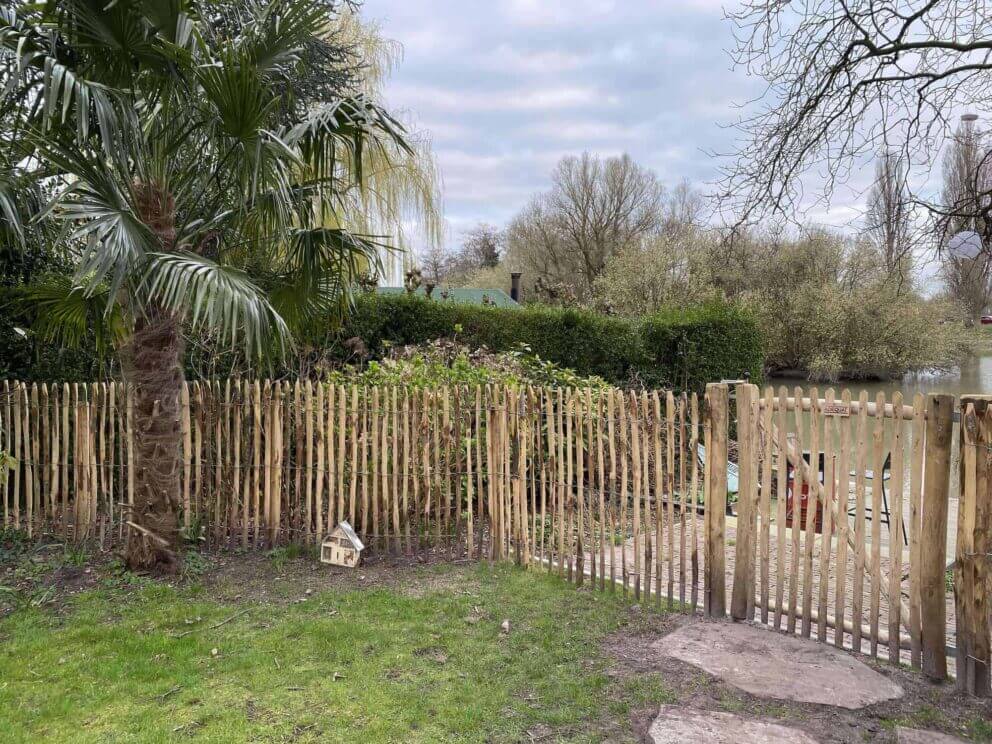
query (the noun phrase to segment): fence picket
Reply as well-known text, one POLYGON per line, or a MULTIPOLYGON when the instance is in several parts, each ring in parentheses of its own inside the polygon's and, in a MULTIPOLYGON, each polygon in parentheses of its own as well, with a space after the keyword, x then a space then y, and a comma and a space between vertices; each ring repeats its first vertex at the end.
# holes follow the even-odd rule
POLYGON ((760 525, 759 547, 760 555, 760 611, 762 624, 768 624, 768 607, 770 599, 770 538, 772 458, 773 452, 772 424, 774 393, 770 386, 765 389, 765 406, 761 413, 763 417, 760 433, 761 459, 761 478, 759 495, 760 525))
POLYGON ((708 516, 706 526, 705 581, 704 605, 708 616, 723 618, 726 614, 725 564, 724 541, 726 516, 728 451, 727 440, 729 398, 727 385, 710 383, 707 387, 708 415, 710 424, 709 445, 706 451, 707 466, 706 509, 708 516))
POLYGON ((666 480, 662 491, 667 495, 668 539, 668 574, 667 591, 668 609, 674 607, 674 580, 675 560, 674 541, 675 519, 674 514, 676 463, 676 452, 675 448, 676 436, 676 414, 674 394, 669 390, 666 395, 666 420, 667 436, 666 459, 666 480))
POLYGON ((860 408, 858 412, 856 454, 855 496, 856 500, 855 515, 855 568, 852 595, 852 644, 855 651, 860 651, 862 647, 862 630, 865 568, 866 568, 865 523, 866 514, 865 509, 865 476, 867 465, 867 435, 868 395, 866 391, 861 391, 859 398, 860 408))
POLYGON ((953 396, 929 395, 927 399, 927 412, 925 430, 925 460, 922 502, 921 556, 920 565, 922 670, 928 678, 939 681, 947 678, 945 631, 946 610, 945 601, 945 570, 951 446, 952 442, 953 396))
POLYGON ((752 499, 755 457, 751 399, 752 386, 748 384, 738 384, 736 390, 738 449, 739 455, 739 489, 737 507, 737 522, 734 575, 732 592, 731 615, 735 620, 749 619, 753 604, 754 589, 753 578, 754 546, 754 503, 752 499))
MULTIPOLYGON (((830 561, 832 550, 832 539, 833 525, 832 521, 833 505, 838 502, 836 487, 837 482, 836 461, 834 451, 834 417, 824 414, 823 419, 823 457, 824 461, 823 474, 825 488, 824 492, 825 500, 822 506, 822 532, 820 542, 820 550, 818 596, 817 641, 826 642, 828 613, 828 592, 830 581, 830 561)), ((826 411, 832 410, 835 405, 834 389, 830 388, 825 391, 826 411)))
POLYGON ((913 407, 912 440, 912 457, 910 481, 910 510, 909 525, 910 537, 909 614, 911 645, 911 665, 915 668, 920 668, 922 652, 921 639, 921 576, 920 572, 921 554, 921 534, 925 409, 925 400, 923 395, 919 393, 914 396, 913 407))
POLYGON ((969 396, 961 399, 961 421, 960 426, 962 449, 960 476, 962 483, 962 497, 959 506, 954 574, 955 582, 955 605, 957 617, 956 640, 958 651, 956 667, 958 690, 980 697, 989 697, 992 693, 990 674, 992 667, 992 651, 989 626, 992 574, 989 557, 992 550, 992 501, 989 494, 992 463, 989 447, 992 436, 992 410, 989 397, 969 396))
POLYGON ((689 498, 689 510, 692 518, 691 531, 691 569, 692 575, 691 598, 691 611, 696 612, 698 600, 699 567, 697 506, 700 486, 699 481, 698 453, 699 437, 699 403, 697 394, 693 393, 691 399, 691 434, 690 438, 691 488, 689 498))
POLYGON ((870 606, 870 655, 876 658, 879 641, 879 623, 882 576, 881 571, 881 523, 883 507, 882 494, 883 483, 885 418, 883 414, 885 401, 885 393, 880 391, 876 397, 876 409, 872 439, 873 447, 871 497, 872 501, 871 517, 870 606))
MULTIPOLYGON (((846 610, 847 566, 849 531, 848 506, 850 487, 849 453, 850 449, 850 421, 846 416, 838 419, 840 430, 840 454, 837 470, 838 490, 836 527, 837 531, 837 543, 836 566, 834 643, 837 648, 844 648, 844 621, 846 610)), ((850 390, 846 389, 842 391, 841 403, 843 408, 850 410, 851 398, 850 390)), ((855 618, 859 626, 861 619, 855 618)))
POLYGON ((628 496, 627 487, 628 465, 627 422, 625 398, 622 392, 616 390, 616 411, 620 436, 619 441, 618 455, 620 460, 620 483, 618 491, 619 509, 619 527, 620 531, 616 539, 620 539, 621 573, 624 595, 628 595, 629 587, 629 581, 627 561, 627 510, 628 496))
MULTIPOLYGON (((667 503, 671 503, 673 496, 664 489, 664 464, 662 456, 662 438, 661 433, 663 420, 661 413, 660 397, 657 390, 652 392, 652 431, 654 474, 655 526, 655 598, 657 607, 661 608, 662 598, 662 588, 665 546, 664 537, 664 514, 667 503)), ((669 549, 668 560, 672 562, 673 558, 669 549)))
POLYGON ((891 450, 891 476, 889 492, 892 508, 889 517, 889 574, 888 578, 889 644, 889 661, 896 664, 899 662, 900 648, 899 642, 900 632, 903 562, 903 489, 904 467, 903 425, 902 416, 902 394, 896 390, 891 398, 894 414, 892 427, 891 450))
MULTIPOLYGON (((777 560, 776 564, 776 596, 773 623, 776 630, 780 630, 784 606, 787 524, 787 507, 788 467, 786 454, 787 450, 786 406, 788 395, 786 387, 781 385, 778 392, 777 405, 778 468, 777 475, 776 535, 777 560)), ((768 431, 769 440, 773 438, 773 433, 768 431)))
MULTIPOLYGON (((607 433, 610 462, 609 481, 611 491, 616 495, 618 473, 615 428, 615 401, 613 391, 609 389, 606 393, 607 405, 607 433)), ((616 503, 618 499, 614 498, 610 500, 611 529, 610 541, 610 586, 611 592, 615 592, 616 586, 617 546, 616 542, 618 534, 617 511, 616 503)))
MULTIPOLYGON (((789 593, 789 611, 787 625, 787 629, 790 634, 795 633, 797 621, 802 613, 798 610, 799 592, 801 535, 802 523, 802 495, 804 479, 803 468, 793 466, 793 482, 791 498, 791 512, 792 546, 789 593)), ((803 421, 801 409, 797 405, 795 410, 796 424, 796 448, 801 458, 803 451, 803 421)), ((796 387, 795 396, 798 401, 802 394, 801 388, 796 387)))

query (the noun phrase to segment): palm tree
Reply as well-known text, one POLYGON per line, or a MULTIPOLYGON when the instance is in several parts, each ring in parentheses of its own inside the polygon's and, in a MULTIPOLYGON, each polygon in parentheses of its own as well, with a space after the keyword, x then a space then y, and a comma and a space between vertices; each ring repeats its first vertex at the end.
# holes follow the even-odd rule
MULTIPOLYGON (((333 31, 339 9, 336 0, 228 0, 210 3, 181 0, 61 0, 4 5, 0 14, 4 114, 13 113, 15 123, 0 135, 9 177, 0 179, 0 216, 11 222, 16 212, 2 208, 12 196, 3 186, 31 180, 53 193, 44 217, 61 221, 78 249, 74 281, 66 296, 66 307, 87 307, 92 298, 105 297, 105 313, 121 328, 120 359, 134 396, 136 476, 127 561, 131 568, 165 572, 177 569, 180 450, 179 402, 184 335, 193 329, 212 327, 228 342, 259 356, 289 341, 288 317, 299 323, 340 305, 356 272, 379 262, 380 241, 346 230, 346 209, 367 164, 411 153, 403 126, 355 86, 357 64, 348 45, 335 41, 333 31), (266 291, 251 269, 264 267, 266 291)), ((69 326, 86 320, 66 310, 59 321, 69 326)))

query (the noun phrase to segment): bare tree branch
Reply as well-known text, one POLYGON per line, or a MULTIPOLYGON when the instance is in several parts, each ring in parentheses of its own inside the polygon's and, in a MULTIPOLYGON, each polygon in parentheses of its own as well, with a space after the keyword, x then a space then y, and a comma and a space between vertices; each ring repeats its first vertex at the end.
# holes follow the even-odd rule
MULTIPOLYGON (((737 124, 742 143, 723 172, 720 187, 721 207, 742 222, 774 214, 795 218, 804 195, 802 176, 814 172, 823 179, 819 197, 828 200, 858 164, 883 152, 891 152, 899 161, 926 169, 934 165, 954 129, 955 118, 965 110, 979 114, 992 114, 992 18, 987 0, 745 0, 741 9, 728 16, 735 26, 735 48, 730 52, 736 66, 764 80, 767 85, 754 113, 746 114, 737 124)), ((942 207, 936 196, 908 191, 908 201, 937 213, 942 207)))

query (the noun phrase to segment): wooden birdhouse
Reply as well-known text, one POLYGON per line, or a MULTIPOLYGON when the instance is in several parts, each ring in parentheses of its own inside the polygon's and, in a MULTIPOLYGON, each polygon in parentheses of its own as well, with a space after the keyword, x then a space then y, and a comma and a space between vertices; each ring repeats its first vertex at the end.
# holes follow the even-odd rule
POLYGON ((349 567, 356 567, 359 561, 361 552, 365 547, 348 521, 343 521, 322 541, 320 560, 324 563, 349 567))

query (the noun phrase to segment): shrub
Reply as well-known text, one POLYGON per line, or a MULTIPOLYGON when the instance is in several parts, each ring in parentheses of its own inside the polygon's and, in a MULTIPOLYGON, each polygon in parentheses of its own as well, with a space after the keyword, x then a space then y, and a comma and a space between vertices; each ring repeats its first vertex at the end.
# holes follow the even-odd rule
POLYGON ((710 304, 685 311, 672 309, 644 319, 624 319, 578 309, 561 309, 538 306, 507 309, 456 304, 403 296, 363 295, 355 309, 330 345, 333 356, 346 361, 353 353, 346 340, 360 337, 370 358, 383 358, 391 347, 417 344, 438 338, 457 336, 458 341, 472 348, 485 347, 494 351, 508 351, 524 343, 534 355, 583 377, 596 376, 618 385, 672 386, 681 389, 701 389, 707 382, 748 372, 757 380, 761 374, 761 344, 756 324, 751 315, 732 305, 710 304))
POLYGON ((927 300, 910 291, 900 292, 889 282, 881 281, 863 288, 844 290, 834 285, 810 283, 800 285, 791 297, 780 303, 755 303, 767 343, 767 363, 772 370, 803 371, 813 380, 832 382, 843 379, 897 379, 907 372, 949 369, 971 353, 976 341, 975 334, 961 323, 958 309, 941 300, 927 300))
POLYGON ((362 297, 339 334, 339 342, 355 336, 362 339, 371 358, 381 358, 389 347, 417 344, 438 338, 453 336, 459 325, 458 340, 468 346, 499 351, 511 350, 519 344, 526 344, 533 354, 585 376, 595 375, 614 382, 626 380, 631 365, 644 362, 636 327, 625 321, 582 310, 561 310, 536 306, 506 309, 429 300, 408 296, 383 296, 370 294, 362 297))
POLYGON ((439 386, 484 386, 489 384, 514 387, 527 385, 556 387, 607 388, 607 382, 599 377, 581 377, 571 370, 542 359, 522 345, 511 351, 493 352, 486 349, 473 349, 449 339, 438 339, 424 345, 403 347, 393 350, 382 361, 372 361, 364 368, 348 366, 334 371, 329 375, 329 381, 337 383, 353 383, 371 386, 401 386, 405 388, 427 388, 439 386))

